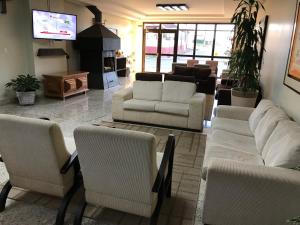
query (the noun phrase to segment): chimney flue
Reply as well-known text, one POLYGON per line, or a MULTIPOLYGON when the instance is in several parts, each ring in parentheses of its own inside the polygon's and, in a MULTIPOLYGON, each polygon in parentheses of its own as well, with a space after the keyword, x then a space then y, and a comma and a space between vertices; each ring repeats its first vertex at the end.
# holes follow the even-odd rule
POLYGON ((94 14, 95 18, 95 23, 97 23, 101 24, 102 20, 102 13, 97 7, 93 5, 88 5, 90 6, 85 6, 94 14))

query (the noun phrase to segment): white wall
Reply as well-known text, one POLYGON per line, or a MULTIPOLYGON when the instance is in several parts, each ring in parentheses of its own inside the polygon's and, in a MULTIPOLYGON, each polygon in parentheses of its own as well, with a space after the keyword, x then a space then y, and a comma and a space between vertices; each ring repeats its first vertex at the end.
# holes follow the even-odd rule
POLYGON ((300 123, 300 95, 283 85, 284 75, 285 75, 293 27, 295 10, 296 8, 296 0, 285 1, 283 5, 282 0, 267 0, 265 4, 266 13, 270 15, 269 29, 267 34, 264 58, 264 63, 262 69, 262 83, 264 91, 264 96, 271 99, 285 109, 289 115, 299 123, 300 123))
POLYGON ((27 1, 8 1, 7 6, 8 14, 0 14, 0 104, 8 102, 11 97, 13 92, 7 90, 3 87, 9 80, 15 78, 17 75, 22 74, 33 73, 32 58, 30 54, 29 54, 31 46, 29 40, 30 31, 26 28, 30 25, 29 14, 29 6, 27 1))
MULTIPOLYGON (((66 41, 54 41, 44 40, 32 39, 32 48, 31 52, 33 56, 34 60, 34 65, 35 73, 40 79, 43 74, 59 72, 67 70, 67 65, 66 56, 41 57, 37 57, 37 52, 39 48, 61 48, 66 49, 66 41)), ((30 0, 30 13, 32 9, 47 10, 59 12, 64 12, 64 0, 50 0, 50 9, 48 9, 47 4, 47 0, 30 0)), ((26 28, 31 30, 31 26, 26 28)), ((31 19, 31 14, 30 17, 31 19)))

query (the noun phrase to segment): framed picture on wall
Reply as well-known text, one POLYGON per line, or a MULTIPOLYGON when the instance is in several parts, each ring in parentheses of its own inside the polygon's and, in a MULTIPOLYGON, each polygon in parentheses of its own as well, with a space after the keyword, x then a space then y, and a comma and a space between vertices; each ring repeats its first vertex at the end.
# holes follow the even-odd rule
POLYGON ((294 25, 293 35, 292 35, 290 51, 287 66, 286 72, 284 80, 284 85, 285 85, 293 90, 299 94, 300 94, 300 6, 299 8, 300 1, 298 0, 295 14, 294 25))

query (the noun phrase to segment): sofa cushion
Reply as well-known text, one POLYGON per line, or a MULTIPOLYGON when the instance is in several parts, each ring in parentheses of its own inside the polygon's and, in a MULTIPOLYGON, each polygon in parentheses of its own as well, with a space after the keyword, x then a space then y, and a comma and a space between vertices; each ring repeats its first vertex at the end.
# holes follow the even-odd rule
POLYGON ((226 148, 230 148, 234 150, 248 153, 253 154, 258 154, 258 152, 256 148, 254 137, 236 134, 231 132, 220 130, 213 130, 208 142, 207 145, 218 145, 226 148))
POLYGON ((260 153, 262 153, 263 148, 271 134, 277 125, 279 121, 283 120, 287 120, 289 119, 285 112, 279 108, 275 107, 270 109, 269 109, 263 117, 259 122, 255 130, 254 134, 257 148, 260 153))
POLYGON ((162 101, 166 102, 185 103, 189 103, 190 98, 195 94, 196 89, 196 85, 193 83, 184 82, 174 81, 165 81, 163 84, 163 90, 162 97, 162 101))
POLYGON ((123 103, 123 108, 127 110, 131 110, 144 111, 154 112, 155 109, 155 105, 160 102, 158 101, 151 101, 145 100, 131 99, 124 102, 123 103))
POLYGON ((234 150, 234 149, 224 147, 217 145, 211 145, 206 147, 205 158, 203 163, 202 178, 206 180, 207 171, 207 167, 209 164, 211 160, 218 159, 222 159, 231 160, 253 165, 265 165, 261 156, 257 154, 252 154, 244 152, 234 150))
POLYGON ((257 107, 252 113, 249 118, 249 122, 250 130, 254 133, 257 126, 259 122, 268 110, 275 106, 274 105, 271 100, 263 99, 265 100, 261 100, 261 101, 257 107))
POLYGON ((272 133, 265 146, 262 155, 265 160, 266 166, 271 166, 289 168, 294 168, 300 166, 300 126, 296 122, 285 120, 280 121, 272 133))
POLYGON ((224 118, 219 117, 215 117, 212 121, 212 128, 215 129, 223 130, 238 134, 248 136, 253 136, 253 134, 250 129, 248 121, 239 120, 224 118))
POLYGON ((176 115, 187 116, 189 115, 189 104, 180 103, 166 102, 160 102, 155 105, 155 110, 156 112, 167 113, 176 115))
POLYGON ((162 97, 162 82, 158 81, 135 81, 133 84, 133 99, 144 100, 157 101, 161 101, 162 97))

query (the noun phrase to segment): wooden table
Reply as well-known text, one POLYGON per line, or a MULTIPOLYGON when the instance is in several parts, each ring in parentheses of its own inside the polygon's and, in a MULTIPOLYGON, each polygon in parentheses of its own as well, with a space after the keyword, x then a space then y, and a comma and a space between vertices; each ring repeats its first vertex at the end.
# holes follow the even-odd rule
POLYGON ((88 90, 88 85, 87 78, 88 72, 78 71, 71 71, 69 72, 63 72, 51 74, 47 74, 43 75, 44 79, 44 95, 48 97, 58 97, 64 99, 69 96, 75 95, 81 93, 86 93, 88 90))

